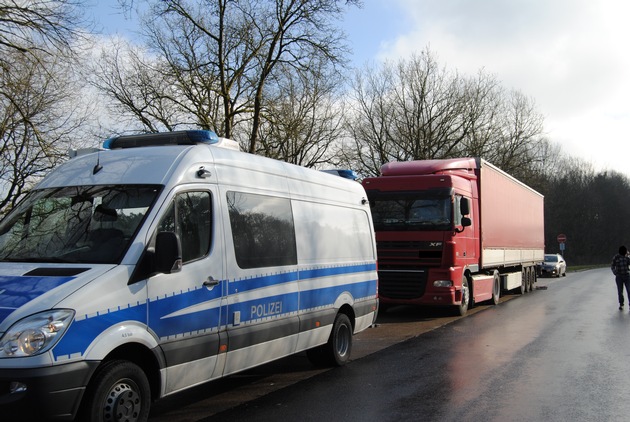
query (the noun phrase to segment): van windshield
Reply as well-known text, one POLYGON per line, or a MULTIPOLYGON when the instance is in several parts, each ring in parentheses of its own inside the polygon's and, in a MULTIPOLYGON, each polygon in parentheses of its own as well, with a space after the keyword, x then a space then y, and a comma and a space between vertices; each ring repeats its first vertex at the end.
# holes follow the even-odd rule
POLYGON ((0 224, 0 261, 25 262, 100 263, 119 263, 160 191, 161 186, 145 185, 109 185, 105 186, 80 186, 46 189, 32 191, 0 224))
POLYGON ((380 231, 399 231, 448 230, 452 229, 452 208, 451 197, 424 195, 419 193, 407 192, 380 194, 368 192, 375 230, 380 231))

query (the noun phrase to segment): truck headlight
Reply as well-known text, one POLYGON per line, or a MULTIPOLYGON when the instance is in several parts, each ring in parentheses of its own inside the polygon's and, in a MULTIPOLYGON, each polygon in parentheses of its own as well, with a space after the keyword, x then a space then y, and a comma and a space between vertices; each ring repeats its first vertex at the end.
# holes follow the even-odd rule
POLYGON ((433 286, 436 287, 451 287, 453 286, 453 282, 450 280, 436 280, 433 282, 433 286))
POLYGON ((62 309, 60 310, 51 310, 32 315, 19 321, 9 328, 0 340, 0 358, 7 357, 23 357, 30 356, 42 353, 52 348, 63 335, 69 326, 74 316, 74 310, 62 309))

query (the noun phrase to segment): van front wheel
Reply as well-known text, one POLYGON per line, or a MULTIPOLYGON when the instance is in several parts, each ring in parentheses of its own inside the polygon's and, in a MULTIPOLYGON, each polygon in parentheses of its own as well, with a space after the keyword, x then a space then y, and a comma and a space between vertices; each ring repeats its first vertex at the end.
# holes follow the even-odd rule
POLYGON ((85 419, 91 421, 118 421, 143 422, 148 420, 151 396, 149 383, 146 376, 140 367, 130 362, 119 360, 106 363, 96 375, 86 394, 86 401, 83 409, 85 419))

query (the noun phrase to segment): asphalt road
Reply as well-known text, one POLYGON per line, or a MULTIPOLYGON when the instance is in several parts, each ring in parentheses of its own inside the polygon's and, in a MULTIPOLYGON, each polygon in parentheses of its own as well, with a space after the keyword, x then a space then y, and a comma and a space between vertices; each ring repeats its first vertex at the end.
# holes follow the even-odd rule
POLYGON ((522 297, 517 295, 506 296, 498 306, 481 306, 464 319, 432 314, 401 306, 379 317, 378 326, 356 336, 352 362, 344 367, 330 370, 314 370, 303 355, 294 356, 240 375, 217 381, 164 400, 155 405, 150 421, 293 421, 398 421, 402 420, 457 421, 621 421, 630 418, 630 402, 627 398, 630 388, 630 311, 617 311, 616 293, 612 276, 608 268, 568 274, 564 279, 539 279, 539 289, 522 297))

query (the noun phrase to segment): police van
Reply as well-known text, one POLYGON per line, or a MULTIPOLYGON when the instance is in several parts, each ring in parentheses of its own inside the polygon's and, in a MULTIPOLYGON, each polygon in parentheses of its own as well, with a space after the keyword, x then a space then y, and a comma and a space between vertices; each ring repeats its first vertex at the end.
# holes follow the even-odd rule
POLYGON ((50 173, 0 224, 0 415, 29 414, 68 420, 77 419, 94 421, 147 420, 151 401, 303 350, 317 364, 343 365, 349 360, 353 335, 374 323, 378 309, 375 240, 367 198, 361 184, 344 178, 217 146, 224 141, 209 131, 182 131, 159 134, 109 138, 99 151, 74 157, 50 173))

